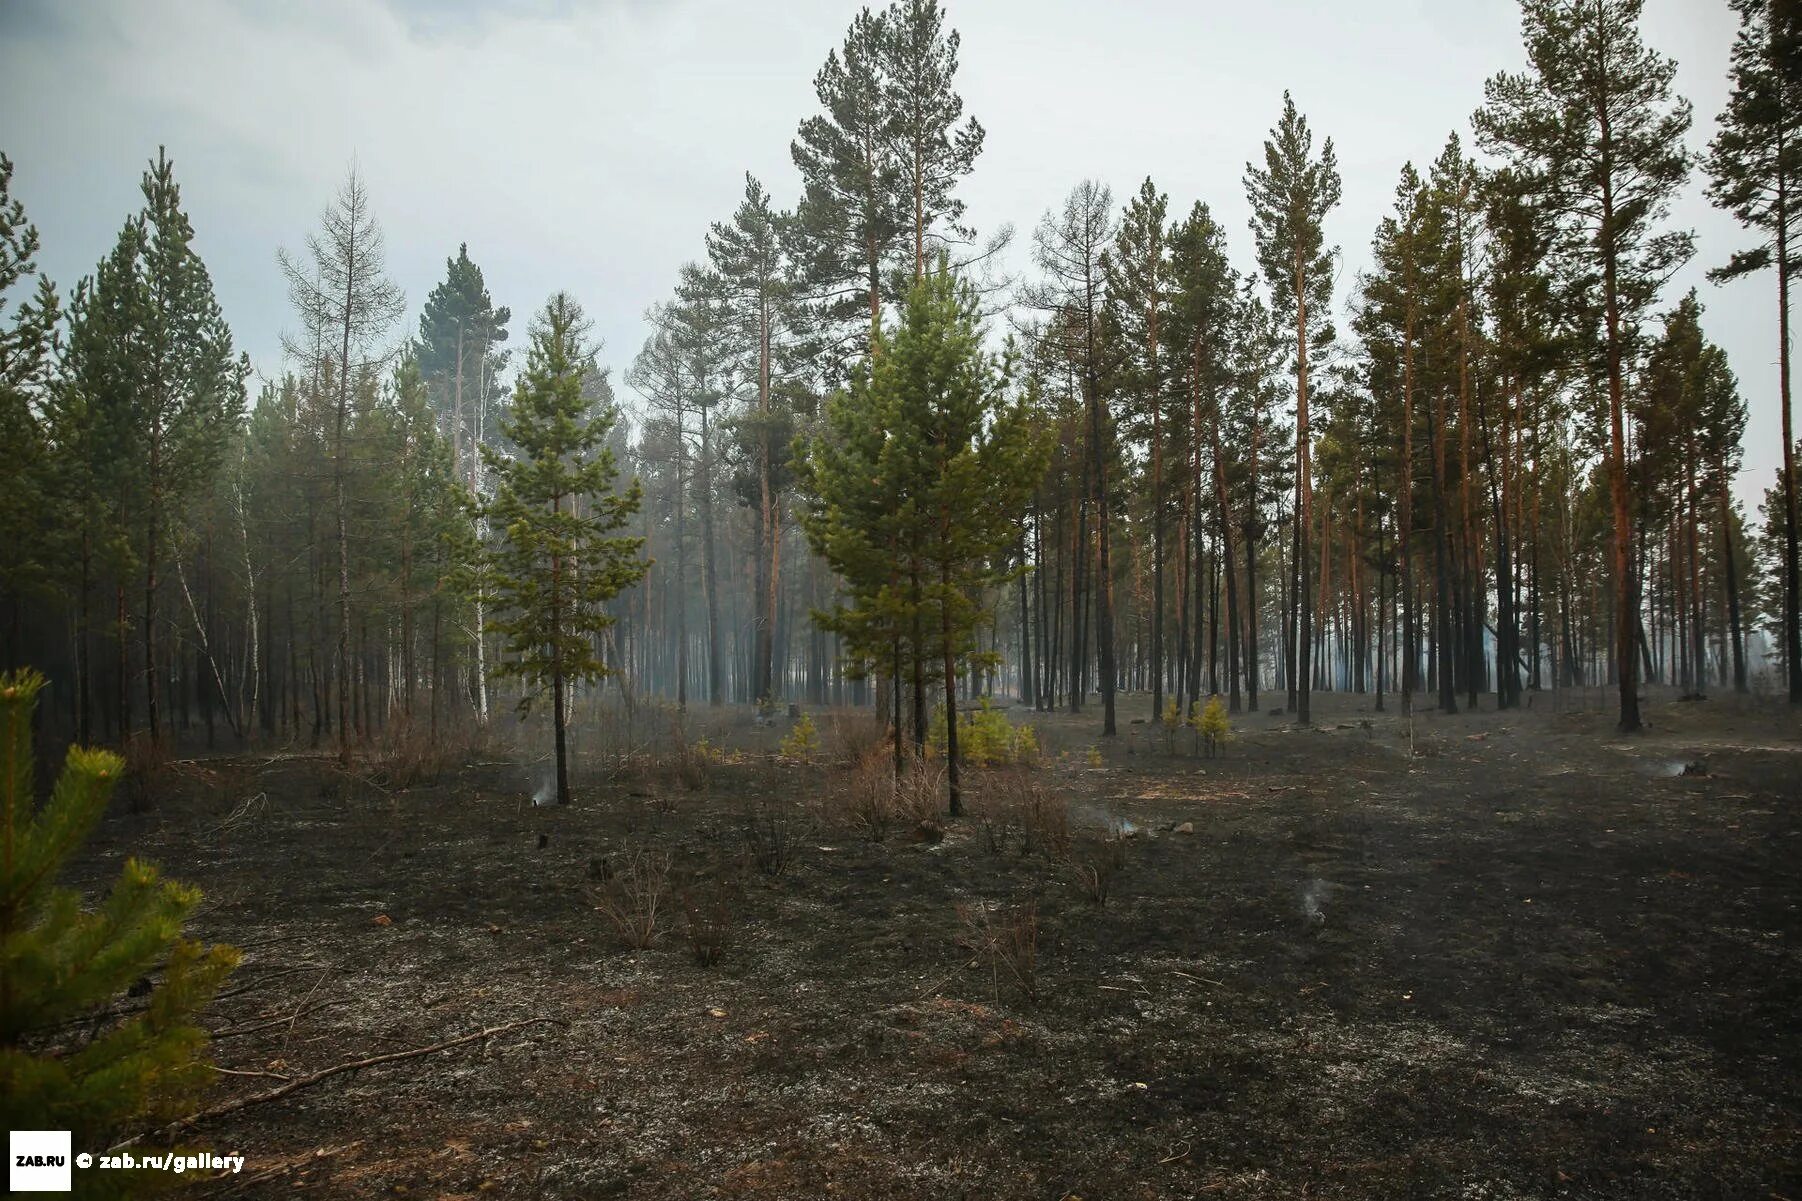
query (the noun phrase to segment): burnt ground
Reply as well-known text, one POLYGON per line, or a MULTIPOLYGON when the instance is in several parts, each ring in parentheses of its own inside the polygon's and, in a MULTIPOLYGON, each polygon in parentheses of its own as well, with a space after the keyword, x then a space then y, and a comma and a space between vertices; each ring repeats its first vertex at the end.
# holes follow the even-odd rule
POLYGON ((529 1018, 555 1019, 447 1051, 339 1076, 187 1131, 188 1147, 247 1156, 245 1169, 202 1190, 220 1196, 601 1198, 1802 1197, 1802 963, 1798 946, 1802 749, 1796 717, 1779 709, 1653 700, 1648 734, 1621 740, 1600 709, 1557 712, 1543 695, 1532 712, 1401 718, 1367 712, 1368 698, 1318 698, 1311 732, 1264 713, 1240 719, 1225 757, 1208 761, 1127 718, 1150 708, 1147 697, 1122 699, 1122 733, 1089 765, 1099 715, 1038 717, 1047 751, 1042 786, 1071 804, 1074 859, 1103 863, 1108 829, 1133 828, 1106 904, 1094 904, 1059 854, 967 818, 926 842, 905 822, 876 842, 854 830, 839 800, 847 770, 775 763, 774 736, 739 710, 713 718, 708 740, 735 752, 695 789, 644 757, 588 764, 568 809, 530 806, 536 770, 490 753, 411 789, 346 773, 308 754, 220 756, 176 766, 168 793, 146 812, 110 815, 72 875, 95 890, 134 852, 206 890, 192 932, 249 948, 211 1017, 220 1066, 270 1076, 222 1077, 213 1100, 253 1094, 310 1071, 529 1018), (795 856, 780 876, 745 869, 732 944, 717 967, 696 964, 673 900, 653 949, 626 951, 590 898, 590 877, 641 847, 668 850, 682 878, 719 878, 745 858, 744 822, 754 808, 794 836, 795 856), (1033 903, 1039 923, 1035 998, 973 938, 968 915, 1033 903))

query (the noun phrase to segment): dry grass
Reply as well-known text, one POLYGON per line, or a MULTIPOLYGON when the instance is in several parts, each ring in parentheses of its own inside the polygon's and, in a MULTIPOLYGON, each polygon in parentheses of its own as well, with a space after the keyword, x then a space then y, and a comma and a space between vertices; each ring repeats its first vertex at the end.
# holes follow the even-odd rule
POLYGON ((1125 840, 1117 837, 1087 841, 1083 846, 1073 849, 1068 860, 1071 873, 1079 889, 1088 900, 1098 906, 1107 904, 1115 880, 1126 864, 1125 840))
POLYGON ((368 781, 385 790, 402 790, 439 781, 446 773, 496 752, 496 722, 485 726, 470 721, 441 725, 436 735, 426 726, 402 718, 386 725, 361 754, 361 768, 368 781))
POLYGON ((1037 949, 1039 925, 1035 901, 993 907, 983 903, 957 905, 957 913, 963 928, 963 941, 988 965, 997 991, 1003 976, 1031 1001, 1038 1001, 1037 974, 1037 949))
POLYGON ((837 712, 831 716, 828 725, 832 743, 843 761, 856 772, 876 763, 890 765, 892 775, 892 747, 890 726, 877 720, 873 714, 837 712))
POLYGON ((666 852, 639 850, 625 854, 618 869, 602 864, 603 880, 591 890, 591 896, 599 910, 613 926, 626 946, 635 950, 646 950, 654 944, 659 932, 659 918, 669 891, 670 857, 666 852))
POLYGON ((713 966, 720 962, 729 948, 743 901, 742 883, 737 872, 723 870, 709 880, 692 882, 682 892, 688 941, 697 964, 704 967, 713 966))
POLYGON ((747 809, 741 816, 741 832, 748 861, 760 874, 773 877, 784 875, 794 861, 808 824, 806 817, 795 804, 779 800, 768 800, 747 809))

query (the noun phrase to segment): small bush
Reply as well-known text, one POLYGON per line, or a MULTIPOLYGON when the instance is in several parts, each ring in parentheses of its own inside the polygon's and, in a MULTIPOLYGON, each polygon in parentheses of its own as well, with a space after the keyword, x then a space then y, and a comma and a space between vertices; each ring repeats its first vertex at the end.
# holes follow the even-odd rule
MULTIPOLYGON (((975 706, 960 713, 959 752, 964 763, 981 767, 1035 761, 1038 754, 1037 736, 1030 725, 1013 726, 1004 711, 994 706, 989 697, 980 697, 975 706)), ((943 757, 947 743, 945 711, 942 706, 935 710, 928 729, 927 747, 931 754, 943 757)))
POLYGON ((688 941, 697 964, 707 967, 719 964, 729 947, 743 899, 742 883, 735 873, 723 870, 711 880, 692 884, 682 892, 688 941))
POLYGON ((625 856, 618 870, 603 869, 604 881, 592 893, 596 906, 614 927, 627 947, 636 950, 649 949, 659 934, 659 919, 669 888, 670 856, 666 853, 639 849, 625 856))
POLYGON ((901 809, 892 765, 886 757, 873 757, 853 765, 843 792, 843 811, 854 828, 863 836, 873 842, 883 842, 899 818, 901 809))
POLYGON ((746 851, 752 865, 761 874, 772 877, 783 875, 793 863, 804 832, 802 818, 792 805, 779 802, 767 802, 748 810, 743 817, 741 829, 746 851))
MULTIPOLYGON (((0 674, 0 838, 6 849, 0 871, 0 1114, 11 1129, 69 1129, 75 1148, 106 1148, 125 1128, 186 1113, 215 1076, 205 1057, 206 1035, 195 1023, 241 955, 234 947, 204 947, 180 936, 200 897, 199 891, 161 878, 155 868, 137 859, 127 860, 107 900, 95 907, 54 881, 99 820, 126 765, 119 756, 102 750, 71 748, 49 796, 40 800, 32 742, 33 714, 46 679, 35 671, 0 674)), ((94 1172, 78 1186, 92 1195, 140 1196, 169 1181, 170 1173, 94 1172)))
POLYGON ((1091 744, 1088 748, 1086 754, 1087 764, 1092 768, 1100 768, 1104 766, 1104 760, 1099 745, 1091 744))
POLYGON ((1117 836, 1092 842, 1080 850, 1073 852, 1069 861, 1072 874, 1079 889, 1088 900, 1099 906, 1107 903, 1116 877, 1125 865, 1125 841, 1117 836))
POLYGON ((128 736, 122 749, 124 761, 122 772, 128 804, 135 813, 146 810, 159 798, 168 794, 174 781, 174 771, 166 745, 151 738, 147 731, 139 731, 128 736))
POLYGON ((991 854, 1001 854, 1006 850, 1015 824, 1015 810, 1005 792, 1001 788, 985 787, 975 793, 968 807, 983 836, 985 846, 991 854))
POLYGON ((821 744, 819 733, 810 716, 803 713, 780 742, 779 753, 784 759, 812 764, 820 754, 821 744))
POLYGON ((861 768, 875 759, 889 765, 892 775, 892 754, 891 729, 887 723, 879 721, 872 715, 865 713, 846 715, 841 713, 832 715, 829 720, 834 745, 854 770, 861 768))
POLYGON ((1054 860, 1067 856, 1071 841, 1068 805, 1064 800, 1051 794, 1035 780, 1026 777, 1017 784, 1015 812, 1021 833, 1021 854, 1030 854, 1038 850, 1054 860))
POLYGON ((382 729, 363 754, 363 765, 370 781, 385 790, 401 790, 435 782, 446 773, 483 754, 487 746, 487 731, 476 723, 459 723, 442 727, 435 736, 430 728, 401 718, 390 723, 382 729))
POLYGON ((1038 1001, 1036 968, 1039 926, 1035 902, 1027 901, 994 909, 985 904, 960 904, 957 909, 967 943, 989 966, 997 991, 1003 975, 1031 1001, 1038 1001))
POLYGON ((1204 708, 1197 717, 1192 704, 1190 722, 1196 732, 1198 740, 1208 757, 1215 757, 1231 738, 1230 723, 1225 705, 1219 695, 1215 694, 1210 697, 1204 708))
POLYGON ((936 842, 944 834, 941 822, 946 806, 946 769, 943 763, 917 758, 910 762, 897 783, 896 791, 898 812, 903 821, 911 823, 917 835, 936 842))

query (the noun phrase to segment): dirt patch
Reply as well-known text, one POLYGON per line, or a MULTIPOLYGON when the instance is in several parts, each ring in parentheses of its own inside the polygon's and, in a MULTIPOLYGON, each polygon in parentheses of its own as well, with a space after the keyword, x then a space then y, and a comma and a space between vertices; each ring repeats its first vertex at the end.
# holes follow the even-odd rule
MULTIPOLYGON (((1102 745, 1094 717, 1041 716, 1045 787, 1070 806, 1069 854, 967 820, 924 842, 905 824, 873 843, 830 803, 842 772, 770 761, 776 735, 736 713, 712 718, 706 788, 588 766, 569 809, 532 806, 533 767, 504 761, 465 765, 433 785, 384 793, 306 755, 208 760, 234 786, 187 789, 144 814, 111 816, 77 869, 78 883, 97 888, 131 852, 206 890, 197 933, 247 946, 246 962, 212 1012, 221 1066, 289 1076, 528 1018, 556 1019, 451 1051, 351 1073, 192 1131, 191 1146, 247 1155, 243 1174, 207 1186, 221 1195, 716 1198, 876 1197, 1761 1197, 1802 1194, 1802 964, 1798 960, 1799 765, 1796 721, 1780 711, 1655 703, 1651 735, 1622 742, 1591 709, 1397 719, 1356 698, 1323 698, 1312 731, 1263 714, 1242 719, 1224 758, 1199 759, 1143 724, 1102 745), (691 890, 742 873, 729 946, 717 967, 696 964, 674 894, 653 948, 627 952, 592 898, 632 849, 664 852, 691 890), (1010 914, 1029 904, 1036 919, 1036 1000, 971 937, 970 905, 1010 914), (779 875, 744 868, 751 817, 781 820, 793 850, 779 875), (1117 854, 1106 904, 1096 904, 1072 860, 1117 854)), ((277 1080, 231 1077, 214 1096, 261 1091, 277 1080)))

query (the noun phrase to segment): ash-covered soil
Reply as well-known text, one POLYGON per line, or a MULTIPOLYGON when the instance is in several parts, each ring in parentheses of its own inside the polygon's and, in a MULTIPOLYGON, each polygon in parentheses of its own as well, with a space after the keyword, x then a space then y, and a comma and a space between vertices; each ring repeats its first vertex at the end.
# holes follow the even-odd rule
POLYGON ((74 874, 97 891, 130 852, 206 890, 192 933, 245 946, 247 960, 210 1012, 219 1066, 268 1076, 222 1076, 211 1101, 261 1092, 308 1072, 532 1018, 552 1019, 449 1050, 347 1073, 186 1131, 187 1147, 247 1156, 243 1172, 205 1185, 216 1196, 624 1198, 1802 1197, 1802 957, 1798 953, 1802 751, 1796 716, 1776 707, 1655 700, 1648 734, 1622 740, 1599 708, 1431 716, 1370 713, 1368 698, 1317 696, 1315 730, 1263 713, 1242 717, 1222 759, 1140 723, 1150 698, 1123 697, 1120 738, 1098 740, 1099 715, 1032 715, 1048 751, 1040 785, 1071 806, 1070 850, 1051 827, 966 817, 927 842, 905 821, 874 842, 845 813, 843 767, 780 764, 747 710, 691 719, 733 755, 693 789, 657 763, 614 775, 587 764, 567 810, 530 804, 537 766, 478 759, 426 785, 386 790, 308 754, 249 753, 198 759, 149 811, 109 816, 74 874), (732 943, 717 966, 696 964, 679 898, 668 897, 651 950, 625 950, 590 891, 642 848, 670 854, 673 875, 732 910, 732 943), (1031 903, 1039 925, 1033 991, 983 940, 1031 903), (793 839, 792 861, 776 876, 744 864, 750 818, 793 839), (1082 868, 1113 872, 1106 904, 1095 904, 1082 868))

